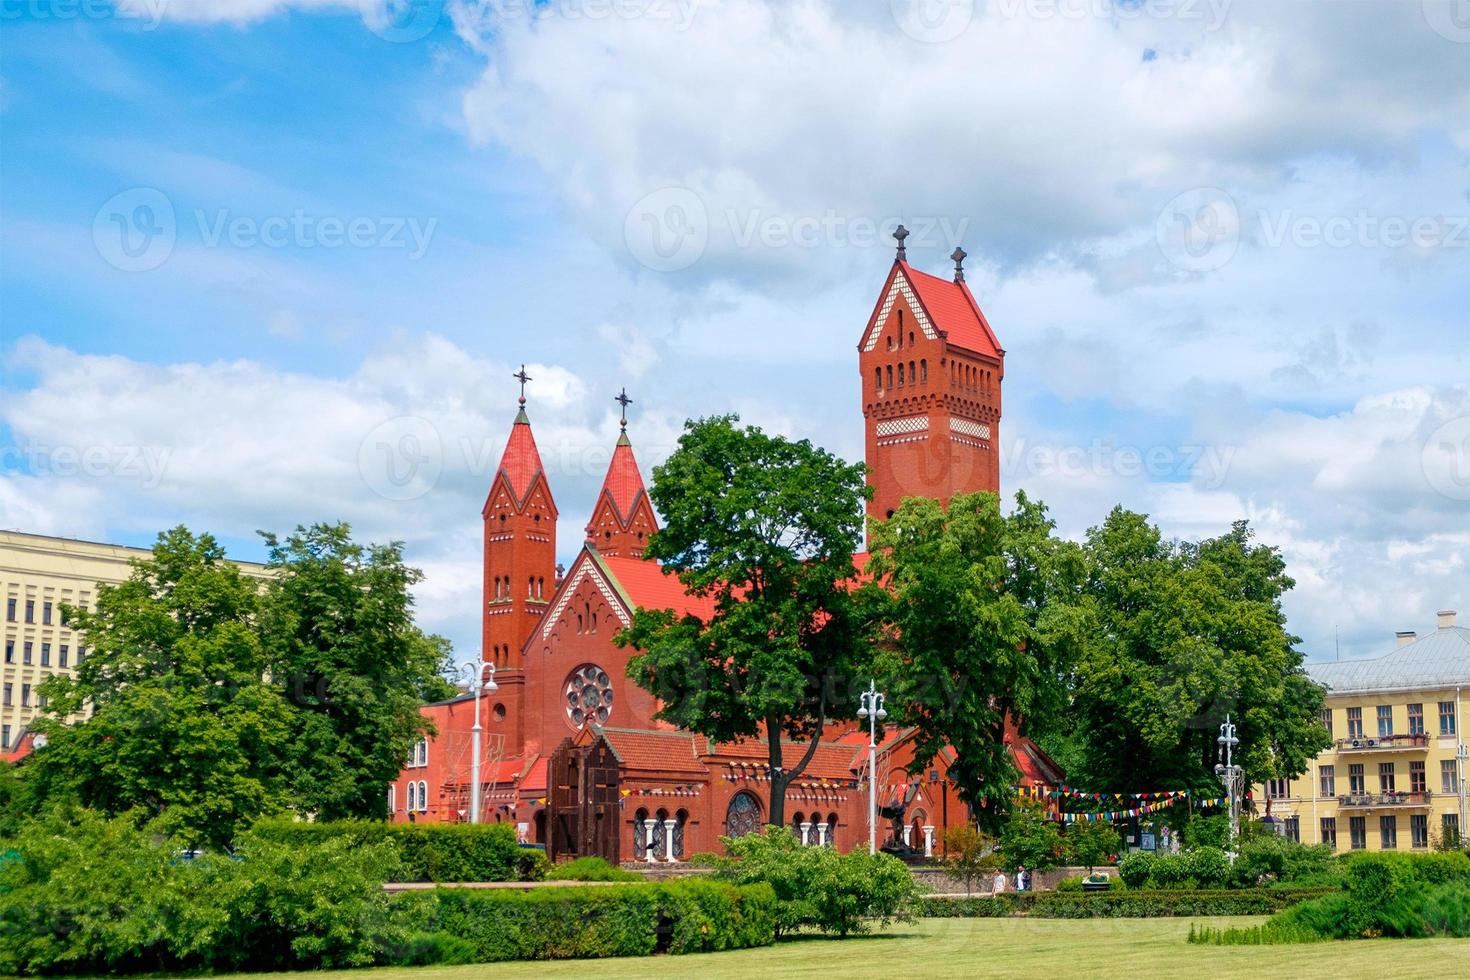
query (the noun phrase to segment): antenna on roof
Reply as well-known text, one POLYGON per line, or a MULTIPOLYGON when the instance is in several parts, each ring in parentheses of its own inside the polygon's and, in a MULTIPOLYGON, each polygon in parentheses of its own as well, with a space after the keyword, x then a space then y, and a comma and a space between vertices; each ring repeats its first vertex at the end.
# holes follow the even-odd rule
POLYGON ((906 253, 905 240, 911 233, 900 223, 891 235, 897 242, 897 254, 896 258, 901 261, 906 260, 906 253))
POLYGON ((955 263, 954 281, 956 284, 963 283, 965 279, 963 268, 963 262, 968 254, 958 245, 950 257, 955 263))

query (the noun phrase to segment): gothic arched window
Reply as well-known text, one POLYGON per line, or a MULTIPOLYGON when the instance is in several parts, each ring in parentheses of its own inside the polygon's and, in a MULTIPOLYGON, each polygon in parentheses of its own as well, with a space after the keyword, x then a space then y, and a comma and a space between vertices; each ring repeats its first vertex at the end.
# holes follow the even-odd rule
POLYGON ((905 372, 904 365, 901 361, 898 365, 897 376, 897 383, 898 387, 903 387, 905 383, 905 372))
POLYGON ((926 359, 922 359, 919 361, 920 371, 920 381, 923 383, 927 383, 927 363, 926 359))
POLYGON ((747 791, 740 791, 732 798, 728 807, 725 822, 727 836, 737 837, 761 831, 761 806, 756 797, 747 791))
POLYGON ((893 376, 893 365, 888 365, 886 370, 887 374, 887 387, 892 388, 894 379, 893 376))

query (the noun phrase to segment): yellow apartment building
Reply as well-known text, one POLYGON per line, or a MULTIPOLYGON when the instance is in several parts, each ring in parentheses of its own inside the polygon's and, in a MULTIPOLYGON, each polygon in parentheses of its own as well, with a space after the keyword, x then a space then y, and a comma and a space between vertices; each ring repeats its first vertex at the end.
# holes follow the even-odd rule
POLYGON ((1467 825, 1465 708, 1470 706, 1470 630, 1457 625, 1455 611, 1439 612, 1437 629, 1427 634, 1399 633, 1397 646, 1381 656, 1368 659, 1307 665, 1308 674, 1326 689, 1325 724, 1334 741, 1298 779, 1271 781, 1254 789, 1258 812, 1283 822, 1286 835, 1304 843, 1332 845, 1336 850, 1427 850, 1439 839, 1458 839, 1467 825))
MULTIPOLYGON (((44 703, 37 690, 42 681, 57 673, 73 674, 76 665, 87 655, 81 637, 61 622, 61 604, 94 609, 98 583, 119 584, 131 575, 129 560, 150 557, 151 551, 123 546, 0 530, 0 638, 5 652, 0 675, 0 754, 15 747, 44 703)), ((238 563, 248 574, 265 575, 263 564, 238 563)))

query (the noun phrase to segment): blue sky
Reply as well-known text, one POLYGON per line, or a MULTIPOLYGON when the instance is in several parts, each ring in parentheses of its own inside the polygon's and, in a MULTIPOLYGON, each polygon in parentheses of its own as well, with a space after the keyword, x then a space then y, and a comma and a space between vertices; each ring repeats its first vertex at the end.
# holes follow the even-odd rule
POLYGON ((0 15, 0 526, 142 544, 172 522, 215 531, 242 558, 260 557, 254 530, 345 517, 367 538, 400 538, 428 576, 419 594, 422 619, 472 651, 478 590, 478 510, 515 405, 511 370, 531 365, 530 409, 561 509, 559 552, 571 558, 617 431, 612 396, 625 384, 634 398, 630 428, 646 472, 669 450, 684 417, 727 411, 858 458, 862 444, 854 345, 893 254, 885 232, 900 219, 915 229, 910 259, 938 274, 963 242, 971 285, 1008 350, 1003 482, 1049 502, 1064 533, 1079 535, 1117 502, 1151 513, 1172 535, 1213 535, 1244 516, 1285 552, 1299 584, 1287 607, 1310 655, 1377 653, 1396 629, 1427 628, 1438 608, 1470 608, 1470 28, 1450 3, 1265 4, 1226 0, 854 3, 663 0, 454 0, 132 0, 122 4, 4 0, 0 15), (378 446, 420 446, 433 461, 408 490, 384 481, 378 446))

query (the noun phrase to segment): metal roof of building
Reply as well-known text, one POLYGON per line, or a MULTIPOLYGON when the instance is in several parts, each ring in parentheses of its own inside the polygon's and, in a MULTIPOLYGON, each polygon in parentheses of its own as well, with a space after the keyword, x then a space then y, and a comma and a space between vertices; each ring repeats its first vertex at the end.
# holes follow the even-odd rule
POLYGON ((1340 662, 1308 663, 1306 668, 1310 677, 1327 688, 1330 694, 1340 694, 1403 690, 1442 690, 1462 686, 1470 688, 1470 629, 1462 627, 1442 627, 1380 657, 1340 662))

